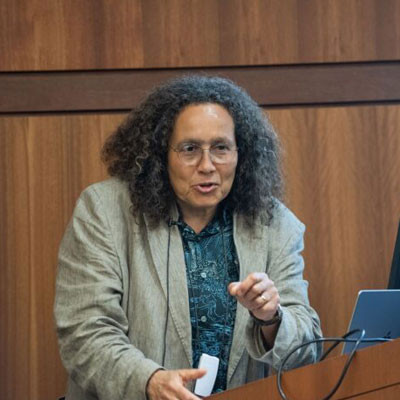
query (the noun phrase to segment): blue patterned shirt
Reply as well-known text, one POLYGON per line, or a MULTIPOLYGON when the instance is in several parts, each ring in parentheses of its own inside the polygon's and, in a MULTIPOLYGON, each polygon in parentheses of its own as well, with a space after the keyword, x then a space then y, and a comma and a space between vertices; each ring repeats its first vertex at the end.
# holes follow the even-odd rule
POLYGON ((189 226, 180 219, 178 225, 182 238, 185 258, 189 297, 192 334, 193 368, 197 367, 202 353, 218 357, 220 361, 213 393, 220 392, 226 389, 228 363, 233 334, 236 311, 236 299, 228 294, 227 286, 231 282, 239 280, 239 267, 233 237, 233 222, 232 215, 225 210, 219 212, 207 226, 198 234, 189 226))

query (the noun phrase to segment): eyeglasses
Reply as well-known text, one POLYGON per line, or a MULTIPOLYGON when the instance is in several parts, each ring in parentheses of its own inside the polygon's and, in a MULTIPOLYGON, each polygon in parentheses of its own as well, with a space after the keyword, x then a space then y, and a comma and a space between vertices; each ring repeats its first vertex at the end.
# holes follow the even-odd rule
POLYGON ((237 153, 238 148, 228 144, 222 143, 215 144, 207 148, 203 148, 197 144, 189 143, 183 143, 176 148, 172 146, 169 146, 172 150, 176 152, 181 162, 188 166, 193 166, 198 164, 201 160, 203 156, 203 151, 208 151, 211 159, 212 163, 217 164, 227 164, 233 161, 236 151, 237 153))

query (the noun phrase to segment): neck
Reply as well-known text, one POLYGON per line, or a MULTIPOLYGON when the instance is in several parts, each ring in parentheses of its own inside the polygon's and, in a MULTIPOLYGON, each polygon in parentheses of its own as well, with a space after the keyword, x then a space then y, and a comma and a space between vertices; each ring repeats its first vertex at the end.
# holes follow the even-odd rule
POLYGON ((210 209, 192 210, 194 209, 189 210, 184 207, 180 206, 181 211, 184 222, 192 228, 196 233, 200 233, 207 225, 211 221, 215 214, 217 209, 216 207, 210 209))

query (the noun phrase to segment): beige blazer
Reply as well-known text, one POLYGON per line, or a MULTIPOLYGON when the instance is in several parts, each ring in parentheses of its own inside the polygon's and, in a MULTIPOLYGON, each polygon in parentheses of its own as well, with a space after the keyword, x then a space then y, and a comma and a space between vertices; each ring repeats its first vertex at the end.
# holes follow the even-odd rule
MULTIPOLYGON (((144 400, 147 381, 154 371, 161 366, 164 348, 164 335, 166 335, 166 350, 165 369, 191 368, 192 364, 191 329, 185 264, 182 243, 178 227, 165 224, 152 228, 144 216, 135 222, 130 212, 131 205, 126 184, 114 178, 88 187, 81 195, 60 247, 54 312, 61 356, 69 375, 67 394, 67 400, 101 399, 108 400, 121 399, 144 400), (170 301, 168 330, 164 331, 167 308, 166 268, 168 245, 168 228, 171 234, 169 284, 170 301)), ((304 227, 286 207, 280 206, 269 228, 258 223, 250 229, 239 216, 234 216, 234 240, 239 260, 241 280, 253 271, 266 271, 279 290, 284 315, 273 348, 267 352, 263 345, 260 329, 253 324, 246 309, 238 304, 228 370, 228 389, 265 376, 269 368, 276 369, 287 352, 299 343, 321 336, 319 318, 309 305, 307 293, 307 282, 303 280, 303 261, 302 256, 304 227)), ((297 352, 287 366, 292 367, 313 362, 319 358, 320 346, 310 346, 297 352)), ((173 219, 178 216, 175 209, 173 219)))

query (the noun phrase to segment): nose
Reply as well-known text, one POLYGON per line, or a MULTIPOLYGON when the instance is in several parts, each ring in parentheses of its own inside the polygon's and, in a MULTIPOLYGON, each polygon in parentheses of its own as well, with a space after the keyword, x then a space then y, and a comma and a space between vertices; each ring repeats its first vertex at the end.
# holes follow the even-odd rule
POLYGON ((213 162, 212 163, 211 155, 209 149, 203 149, 202 156, 198 165, 198 169, 199 171, 204 173, 208 173, 212 172, 216 170, 216 168, 213 162))

